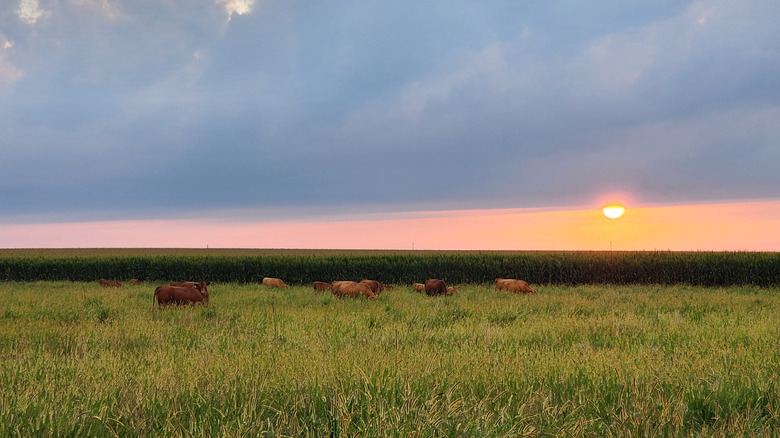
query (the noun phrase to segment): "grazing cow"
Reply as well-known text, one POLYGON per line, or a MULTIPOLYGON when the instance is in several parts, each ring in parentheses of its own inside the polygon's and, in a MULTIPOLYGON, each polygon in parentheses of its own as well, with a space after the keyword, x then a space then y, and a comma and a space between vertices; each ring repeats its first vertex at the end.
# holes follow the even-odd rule
POLYGON ((450 295, 452 294, 449 290, 444 281, 439 279, 428 279, 425 284, 425 293, 430 296, 443 295, 450 295))
POLYGON ((140 285, 141 283, 141 281, 137 279, 133 278, 134 279, 129 280, 129 283, 135 285, 140 285))
POLYGON ((160 286, 155 289, 153 300, 153 307, 156 300, 159 307, 166 306, 172 304, 180 305, 202 303, 208 306, 209 298, 207 287, 210 282, 205 282, 201 281, 194 287, 164 286, 160 286))
POLYGON ((368 285, 364 283, 359 283, 351 281, 334 281, 332 284, 332 291, 333 295, 339 298, 346 296, 354 298, 358 298, 362 295, 370 299, 376 299, 377 295, 373 293, 368 285))
POLYGON ((314 290, 319 291, 330 291, 332 286, 328 283, 323 282, 319 281, 315 281, 314 280, 313 285, 314 290))
POLYGON ((457 294, 459 290, 459 286, 455 287, 449 286, 447 288, 448 295, 450 295, 457 294))
POLYGON ((425 285, 421 283, 414 283, 413 285, 414 291, 420 293, 424 293, 425 291, 425 285))
POLYGON ((110 287, 123 288, 123 287, 122 283, 115 281, 103 279, 102 278, 99 280, 99 284, 103 287, 110 287))
POLYGON ((274 278, 267 277, 263 278, 262 283, 264 286, 275 288, 289 288, 289 286, 284 283, 281 279, 275 278, 274 278))
POLYGON ((518 294, 537 294, 537 291, 531 288, 528 283, 522 280, 514 279, 509 279, 497 278, 495 288, 496 291, 500 290, 504 290, 518 294))
POLYGON ((384 285, 377 281, 373 280, 364 279, 359 283, 367 284, 373 293, 378 296, 384 289, 384 285))

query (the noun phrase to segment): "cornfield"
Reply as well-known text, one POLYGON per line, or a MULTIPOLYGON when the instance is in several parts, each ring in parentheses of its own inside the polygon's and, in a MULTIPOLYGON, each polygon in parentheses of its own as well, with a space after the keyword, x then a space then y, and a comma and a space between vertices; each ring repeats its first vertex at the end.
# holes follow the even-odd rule
POLYGON ((474 284, 491 282, 498 277, 521 278, 533 284, 568 285, 593 284, 656 284, 663 285, 684 284, 702 286, 752 285, 767 287, 780 284, 780 253, 734 252, 485 252, 320 251, 184 250, 79 250, 24 251, 0 250, 0 281, 94 281, 100 278, 123 280, 134 278, 144 281, 164 281, 184 279, 201 279, 229 283, 256 283, 266 276, 283 278, 288 284, 300 285, 318 281, 370 278, 386 283, 409 284, 430 278, 440 278, 449 283, 474 284))

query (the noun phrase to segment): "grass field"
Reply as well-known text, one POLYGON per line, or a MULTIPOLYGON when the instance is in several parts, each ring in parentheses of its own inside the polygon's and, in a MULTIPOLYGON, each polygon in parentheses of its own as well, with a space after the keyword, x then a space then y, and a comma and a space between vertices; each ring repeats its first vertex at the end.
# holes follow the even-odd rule
POLYGON ((706 288, 689 286, 540 286, 538 296, 518 296, 492 291, 492 285, 462 285, 459 296, 435 298, 420 295, 403 286, 381 295, 377 301, 340 299, 302 286, 280 291, 249 284, 212 284, 210 307, 152 309, 153 284, 103 290, 94 282, 2 282, 0 292, 0 436, 488 436, 780 436, 780 291, 753 287, 706 288))

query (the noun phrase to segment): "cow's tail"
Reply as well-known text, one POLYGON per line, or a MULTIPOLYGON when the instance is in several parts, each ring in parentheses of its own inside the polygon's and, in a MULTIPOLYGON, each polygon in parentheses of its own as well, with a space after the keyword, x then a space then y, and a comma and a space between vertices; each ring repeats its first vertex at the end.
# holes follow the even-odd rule
POLYGON ((159 288, 160 287, 156 288, 153 297, 152 310, 156 309, 155 308, 155 304, 156 302, 159 306, 158 294, 159 292, 159 288))

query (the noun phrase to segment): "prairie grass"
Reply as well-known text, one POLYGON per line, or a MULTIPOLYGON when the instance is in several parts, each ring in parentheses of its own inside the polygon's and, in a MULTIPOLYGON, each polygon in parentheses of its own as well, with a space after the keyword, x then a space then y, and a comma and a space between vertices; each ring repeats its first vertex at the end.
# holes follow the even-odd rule
POLYGON ((463 285, 457 297, 433 298, 412 292, 406 285, 384 293, 376 301, 339 299, 304 286, 281 291, 250 284, 212 284, 210 306, 152 310, 153 283, 108 290, 94 283, 48 282, 0 283, 0 436, 421 436, 780 436, 780 327, 780 297, 777 290, 752 287, 708 288, 688 286, 542 286, 538 296, 519 296, 493 291, 491 285, 463 285))

